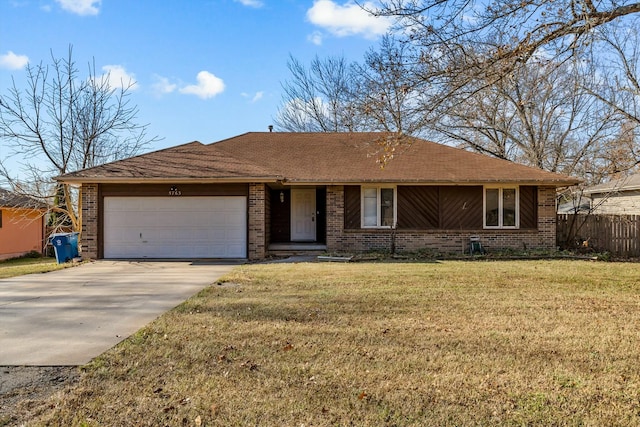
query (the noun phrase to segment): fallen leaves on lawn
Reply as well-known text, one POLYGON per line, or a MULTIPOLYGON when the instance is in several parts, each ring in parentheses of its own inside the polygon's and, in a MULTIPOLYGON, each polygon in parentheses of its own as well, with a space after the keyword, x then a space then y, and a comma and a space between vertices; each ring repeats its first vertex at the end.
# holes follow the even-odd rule
POLYGON ((249 360, 245 361, 240 366, 244 368, 248 368, 251 371, 255 371, 258 369, 258 365, 249 360))

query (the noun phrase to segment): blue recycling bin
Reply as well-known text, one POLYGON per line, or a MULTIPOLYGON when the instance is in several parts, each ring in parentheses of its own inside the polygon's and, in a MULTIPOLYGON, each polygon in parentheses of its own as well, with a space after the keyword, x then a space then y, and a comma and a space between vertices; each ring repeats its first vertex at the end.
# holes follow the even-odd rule
POLYGON ((78 256, 78 237, 79 233, 74 232, 72 233, 57 233, 51 235, 50 240, 54 248, 57 262, 59 264, 67 262, 78 256))
POLYGON ((79 256, 79 244, 78 239, 79 233, 77 232, 71 232, 73 233, 68 233, 69 235, 69 243, 71 247, 71 252, 72 258, 75 258, 79 256))

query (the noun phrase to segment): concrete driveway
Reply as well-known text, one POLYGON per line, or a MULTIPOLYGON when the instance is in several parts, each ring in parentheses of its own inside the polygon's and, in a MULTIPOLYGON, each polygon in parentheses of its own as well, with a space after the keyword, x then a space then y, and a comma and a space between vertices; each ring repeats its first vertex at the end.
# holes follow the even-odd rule
POLYGON ((233 268, 233 264, 224 264, 180 262, 97 261, 72 268, 43 274, 35 274, 0 280, 0 366, 24 365, 43 366, 82 365, 104 352, 159 316, 209 285, 233 268))

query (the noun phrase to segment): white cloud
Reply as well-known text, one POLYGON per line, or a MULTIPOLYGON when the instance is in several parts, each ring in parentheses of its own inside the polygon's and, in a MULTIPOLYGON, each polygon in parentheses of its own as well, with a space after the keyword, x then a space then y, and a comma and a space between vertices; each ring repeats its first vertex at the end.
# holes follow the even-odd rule
POLYGON ((185 94, 192 94, 204 99, 212 98, 213 97, 224 91, 225 87, 224 81, 213 74, 206 71, 200 71, 197 75, 197 85, 188 85, 180 89, 179 92, 185 94))
POLYGON ((25 55, 16 55, 13 51, 9 51, 5 54, 0 56, 0 68, 3 68, 11 70, 18 70, 23 68, 29 63, 29 58, 25 55))
POLYGON ((259 8, 263 6, 264 5, 263 1, 259 0, 233 0, 235 1, 242 4, 242 5, 250 7, 259 8))
POLYGON ((66 11, 80 15, 96 15, 99 13, 99 9, 102 0, 56 0, 57 3, 66 11))
POLYGON ((80 15, 96 15, 99 13, 99 9, 102 0, 56 0, 57 3, 66 11, 80 15))
POLYGON ((258 91, 254 96, 251 101, 252 102, 256 102, 263 98, 264 94, 264 92, 262 91, 258 91))
POLYGON ((104 74, 99 77, 99 81, 108 83, 111 88, 125 88, 129 90, 137 90, 139 87, 134 75, 127 72, 125 68, 119 65, 106 65, 102 67, 104 74))
POLYGON ((251 98, 250 102, 253 103, 257 102, 258 101, 263 98, 264 94, 264 91, 258 91, 253 96, 245 92, 242 92, 241 95, 242 97, 247 98, 251 98))
MULTIPOLYGON (((359 5, 352 1, 348 1, 344 5, 340 5, 331 0, 316 0, 313 5, 307 12, 307 17, 309 21, 315 25, 323 28, 335 35, 341 37, 355 35, 361 35, 367 38, 373 38, 385 34, 392 25, 391 19, 386 17, 375 17, 371 15, 359 5)), ((376 6, 370 2, 365 2, 361 5, 368 9, 372 9, 376 6)))
POLYGON ((286 102, 283 108, 287 116, 294 117, 295 122, 300 123, 311 123, 315 122, 315 117, 322 116, 327 117, 330 113, 330 109, 326 102, 321 98, 317 97, 310 100, 304 100, 300 98, 295 98, 286 102))
POLYGON ((314 44, 319 46, 322 45, 323 37, 322 33, 319 31, 314 31, 314 32, 307 36, 307 40, 314 44))
POLYGON ((152 91, 156 96, 160 96, 174 92, 177 88, 177 83, 171 83, 168 78, 157 75, 153 75, 152 78, 154 82, 151 86, 152 91))

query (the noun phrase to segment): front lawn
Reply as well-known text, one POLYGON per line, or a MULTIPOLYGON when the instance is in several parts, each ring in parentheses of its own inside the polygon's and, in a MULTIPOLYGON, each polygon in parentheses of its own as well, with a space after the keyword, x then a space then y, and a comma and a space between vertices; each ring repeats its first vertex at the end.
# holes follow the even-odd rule
POLYGON ((555 261, 473 262, 451 261, 433 263, 279 264, 242 266, 226 277, 223 285, 213 285, 86 366, 79 383, 41 406, 35 424, 62 425, 326 426, 331 425, 381 426, 512 425, 639 425, 640 417, 640 264, 555 261))
POLYGON ((55 258, 17 258, 19 259, 4 260, 0 261, 0 279, 1 279, 35 273, 42 273, 66 268, 69 265, 63 264, 58 265, 55 258))

